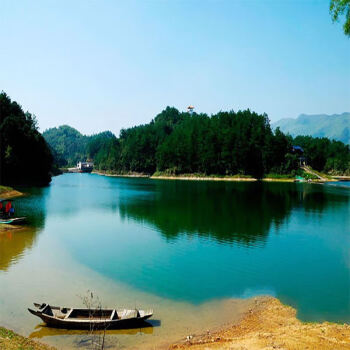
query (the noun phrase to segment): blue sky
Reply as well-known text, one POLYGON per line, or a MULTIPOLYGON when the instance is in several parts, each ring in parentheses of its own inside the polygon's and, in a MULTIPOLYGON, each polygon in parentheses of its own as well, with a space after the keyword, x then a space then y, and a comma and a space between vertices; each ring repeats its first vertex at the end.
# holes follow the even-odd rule
POLYGON ((222 1, 218 0, 96 1, 49 1, 15 1, 0 0, 1 43, 0 48, 0 88, 37 117, 41 130, 66 123, 88 134, 108 129, 117 134, 121 128, 149 122, 153 117, 168 105, 184 110, 192 103, 198 112, 215 113, 220 110, 235 110, 249 108, 260 113, 266 112, 272 121, 287 117, 295 117, 301 113, 339 113, 350 110, 350 39, 344 36, 341 23, 332 24, 329 12, 329 0, 241 0, 222 1))

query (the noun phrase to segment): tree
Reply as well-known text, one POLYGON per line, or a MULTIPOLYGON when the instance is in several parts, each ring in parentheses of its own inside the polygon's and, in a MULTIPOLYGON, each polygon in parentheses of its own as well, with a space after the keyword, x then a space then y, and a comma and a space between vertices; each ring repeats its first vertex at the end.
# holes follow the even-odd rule
POLYGON ((42 135, 39 133, 35 116, 29 113, 25 113, 17 102, 13 101, 3 92, 0 95, 0 184, 7 184, 36 185, 47 185, 51 180, 51 175, 53 159, 50 149, 42 135))
MULTIPOLYGON (((119 138, 115 137, 110 131, 90 136, 84 136, 75 130, 72 134, 80 137, 78 141, 88 145, 82 148, 82 153, 86 157, 92 158, 96 169, 123 174, 132 172, 147 174, 152 174, 156 171, 172 174, 198 173, 208 175, 249 175, 259 179, 268 173, 283 174, 295 174, 299 166, 298 162, 299 157, 292 153, 292 145, 298 145, 304 148, 308 163, 316 170, 343 173, 350 171, 349 167, 350 157, 349 147, 338 141, 331 141, 326 138, 316 138, 305 136, 301 136, 294 139, 289 135, 284 134, 279 128, 272 132, 267 114, 258 114, 249 110, 221 112, 213 115, 180 112, 172 107, 168 107, 153 119, 150 123, 121 130, 119 138)), ((69 137, 60 141, 60 136, 56 145, 69 146, 69 137)), ((71 135, 73 131, 66 128, 71 135)), ((76 145, 76 149, 80 149, 80 145, 76 145)))
POLYGON ((340 17, 344 15, 345 17, 345 21, 343 25, 343 28, 345 35, 350 36, 350 0, 331 0, 330 7, 330 11, 332 18, 333 22, 338 21, 340 17))

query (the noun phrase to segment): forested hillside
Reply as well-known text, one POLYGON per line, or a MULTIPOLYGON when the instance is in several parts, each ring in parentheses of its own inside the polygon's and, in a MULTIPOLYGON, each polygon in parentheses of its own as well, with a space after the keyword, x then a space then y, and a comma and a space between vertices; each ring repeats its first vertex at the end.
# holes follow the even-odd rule
POLYGON ((75 166, 78 161, 84 161, 88 158, 90 158, 90 152, 95 156, 93 145, 96 139, 102 138, 104 140, 115 137, 112 133, 108 131, 98 134, 90 136, 83 135, 77 130, 67 125, 63 125, 56 128, 49 129, 43 132, 43 136, 52 149, 55 161, 60 167, 71 166, 75 166))
POLYGON ((318 137, 326 137, 330 139, 334 139, 350 145, 350 113, 341 113, 343 114, 325 115, 327 114, 315 115, 310 115, 302 114, 296 119, 289 118, 280 120, 273 124, 273 127, 279 127, 283 132, 288 133, 295 137, 299 135, 318 137))
POLYGON ((203 174, 230 175, 242 174, 260 178, 269 173, 282 174, 295 174, 298 169, 298 156, 292 152, 292 146, 299 143, 305 150, 305 154, 310 165, 317 170, 341 173, 349 172, 350 166, 350 156, 349 147, 340 142, 330 140, 326 138, 298 137, 294 139, 290 136, 282 133, 278 128, 272 132, 267 115, 259 115, 248 110, 236 112, 220 112, 214 115, 181 113, 176 109, 168 107, 147 124, 138 126, 121 131, 119 138, 111 137, 95 137, 94 142, 87 147, 89 156, 93 158, 97 169, 123 173, 135 172, 149 174, 159 171, 169 174, 199 173, 203 174))
POLYGON ((45 131, 43 133, 44 138, 54 151, 56 160, 60 166, 70 165, 74 164, 84 156, 85 156, 86 145, 87 143, 87 138, 75 129, 67 125, 64 125, 57 128, 52 128, 45 131))
POLYGON ((316 170, 344 174, 350 172, 350 154, 348 146, 339 141, 332 141, 327 138, 316 138, 305 136, 294 137, 283 133, 278 127, 274 132, 270 125, 267 115, 260 115, 249 110, 234 112, 220 112, 214 115, 181 113, 175 108, 168 107, 147 124, 121 130, 119 139, 109 131, 87 137, 69 126, 50 129, 44 132, 44 136, 53 149, 55 159, 62 165, 73 166, 78 160, 93 159, 96 169, 122 174, 131 173, 153 174, 157 171, 171 175, 195 173, 209 175, 247 175, 260 178, 267 174, 277 174, 294 175, 299 171, 298 156, 292 152, 293 145, 298 145, 304 148, 308 164, 316 170))
POLYGON ((53 159, 48 145, 38 130, 35 116, 29 113, 25 113, 17 102, 13 101, 3 92, 0 95, 0 184, 41 185, 47 185, 51 180, 51 172, 53 159))

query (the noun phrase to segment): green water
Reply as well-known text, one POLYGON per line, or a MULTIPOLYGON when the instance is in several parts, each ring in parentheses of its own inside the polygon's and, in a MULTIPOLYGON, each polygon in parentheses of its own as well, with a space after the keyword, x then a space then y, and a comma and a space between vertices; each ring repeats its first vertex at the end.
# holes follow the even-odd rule
MULTIPOLYGON (((32 195, 16 201, 17 212, 29 216, 30 225, 22 231, 8 230, 0 233, 0 322, 35 337, 34 328, 39 322, 28 315, 22 316, 25 306, 37 299, 58 303, 77 301, 77 295, 88 289, 96 291, 107 304, 135 304, 154 308, 156 312, 152 331, 139 330, 138 334, 114 335, 122 346, 131 347, 149 337, 162 342, 162 331, 178 328, 187 319, 201 327, 206 327, 201 322, 217 324, 210 316, 214 307, 230 298, 246 298, 257 295, 272 295, 297 308, 299 318, 308 321, 350 322, 350 187, 348 183, 323 185, 284 183, 249 183, 178 181, 107 177, 90 174, 67 174, 54 178, 50 187, 39 189, 27 189, 32 195)), ((73 342, 66 333, 43 331, 43 341, 68 346, 73 342)), ((190 329, 188 324, 182 332, 190 329)))

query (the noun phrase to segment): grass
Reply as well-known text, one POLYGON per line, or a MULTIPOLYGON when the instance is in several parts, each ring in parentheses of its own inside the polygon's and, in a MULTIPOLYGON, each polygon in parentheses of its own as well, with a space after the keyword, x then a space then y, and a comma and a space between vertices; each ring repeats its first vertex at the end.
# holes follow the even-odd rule
POLYGON ((25 337, 19 335, 12 331, 2 327, 0 327, 0 349, 3 350, 49 350, 54 349, 52 347, 39 343, 25 337))
POLYGON ((13 191, 13 188, 6 186, 1 186, 0 184, 0 194, 3 193, 11 191, 13 191))
POLYGON ((3 338, 11 339, 15 337, 15 333, 13 331, 0 327, 0 337, 3 338))
POLYGON ((312 170, 314 173, 319 175, 320 176, 329 180, 332 180, 332 177, 331 176, 326 174, 313 169, 312 170))
POLYGON ((283 174, 269 173, 271 174, 266 174, 264 177, 264 178, 275 179, 293 180, 295 179, 295 176, 292 174, 283 174))
POLYGON ((307 180, 317 180, 319 179, 316 175, 308 173, 304 171, 303 171, 301 175, 299 176, 301 176, 307 180))

